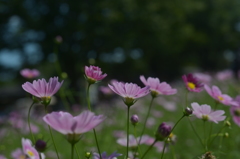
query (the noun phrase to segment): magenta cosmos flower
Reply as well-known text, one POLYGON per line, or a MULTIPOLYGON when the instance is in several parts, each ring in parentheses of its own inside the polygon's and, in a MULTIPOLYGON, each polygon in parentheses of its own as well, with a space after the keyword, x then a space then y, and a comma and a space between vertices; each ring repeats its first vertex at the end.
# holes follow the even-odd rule
MULTIPOLYGON (((101 158, 104 159, 117 159, 118 156, 122 156, 122 154, 118 154, 117 152, 112 153, 111 155, 107 155, 106 151, 105 153, 104 151, 101 155, 101 158)), ((100 155, 97 153, 93 153, 93 159, 100 159, 100 155)))
POLYGON ((79 141, 79 139, 80 135, 91 130, 101 123, 106 117, 102 115, 96 116, 95 115, 95 114, 89 111, 84 111, 80 114, 79 115, 74 117, 70 114, 68 112, 64 112, 60 111, 61 112, 53 112, 44 116, 43 119, 44 121, 54 129, 59 132, 63 134, 68 135, 68 141, 71 142, 75 142, 79 141))
POLYGON ((240 95, 235 98, 235 102, 237 102, 237 105, 233 106, 230 107, 230 111, 233 118, 233 120, 235 123, 236 124, 239 126, 240 126, 240 95))
POLYGON ((195 77, 191 74, 187 74, 189 75, 183 75, 182 78, 185 84, 187 89, 192 92, 198 92, 202 91, 203 84, 195 77))
POLYGON ((222 93, 218 87, 216 86, 212 86, 212 90, 208 85, 204 85, 204 87, 208 94, 212 97, 218 102, 222 103, 222 104, 230 106, 231 105, 236 106, 238 105, 237 102, 236 102, 229 96, 225 94, 222 94, 222 93))
MULTIPOLYGON (((29 159, 40 159, 39 154, 37 151, 32 145, 31 141, 28 139, 26 139, 22 138, 22 141, 23 153, 29 157, 29 159)), ((41 153, 41 155, 42 159, 46 158, 45 157, 44 154, 41 153)))
POLYGON ((96 82, 101 80, 105 78, 107 76, 106 72, 105 74, 102 73, 101 68, 100 68, 96 66, 89 66, 91 67, 85 66, 85 74, 87 79, 90 84, 92 84, 96 83, 96 82))
POLYGON ((40 74, 40 72, 38 70, 34 69, 31 70, 31 69, 26 68, 22 70, 21 69, 20 74, 25 78, 30 79, 38 77, 40 74))
POLYGON ((51 96, 53 96, 60 88, 63 82, 64 81, 60 82, 62 83, 58 82, 58 77, 54 77, 49 79, 49 83, 48 81, 47 83, 45 79, 42 79, 34 80, 33 83, 27 82, 22 85, 22 88, 27 92, 37 97, 43 99, 41 100, 50 102, 51 96))
POLYGON ((211 121, 217 123, 220 121, 222 121, 227 117, 222 115, 225 113, 223 110, 212 111, 210 106, 205 104, 204 104, 200 106, 198 103, 195 102, 191 104, 191 105, 193 109, 193 113, 196 117, 205 121, 211 121))
POLYGON ((172 88, 170 85, 165 82, 160 83, 160 80, 158 78, 154 78, 150 77, 146 80, 144 76, 140 76, 140 80, 142 81, 145 86, 150 86, 151 95, 154 97, 155 97, 160 94, 167 95, 171 95, 177 93, 177 90, 172 88))
POLYGON ((130 106, 134 104, 135 103, 137 98, 141 98, 141 97, 145 96, 151 92, 149 88, 151 87, 147 86, 143 88, 139 87, 137 84, 131 83, 113 82, 112 85, 108 84, 108 85, 111 89, 113 91, 117 94, 123 97, 124 99, 124 103, 128 106, 130 106))

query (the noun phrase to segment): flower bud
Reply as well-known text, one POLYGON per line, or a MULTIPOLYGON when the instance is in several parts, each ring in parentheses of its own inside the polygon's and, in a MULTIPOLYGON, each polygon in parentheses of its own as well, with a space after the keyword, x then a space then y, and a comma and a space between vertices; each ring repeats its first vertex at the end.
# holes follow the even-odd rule
POLYGON ((224 124, 226 127, 231 127, 231 123, 229 121, 225 121, 224 124))
POLYGON ((47 147, 47 143, 44 141, 39 139, 39 140, 36 141, 35 146, 35 147, 38 152, 44 152, 45 151, 47 147))
POLYGON ((89 159, 90 159, 91 155, 91 152, 86 152, 85 155, 86 158, 89 159))
POLYGON ((162 141, 167 137, 170 135, 172 127, 171 129, 171 126, 167 125, 164 121, 161 125, 160 123, 160 126, 159 126, 157 131, 155 135, 156 139, 162 141))
POLYGON ((184 113, 185 116, 189 116, 192 115, 193 111, 191 108, 187 107, 186 107, 183 113, 184 113))
POLYGON ((132 114, 130 121, 131 119, 131 123, 135 126, 136 126, 139 120, 138 116, 135 114, 133 116, 132 114))
POLYGON ((226 134, 225 132, 223 136, 226 138, 230 137, 229 136, 229 133, 226 132, 226 134))

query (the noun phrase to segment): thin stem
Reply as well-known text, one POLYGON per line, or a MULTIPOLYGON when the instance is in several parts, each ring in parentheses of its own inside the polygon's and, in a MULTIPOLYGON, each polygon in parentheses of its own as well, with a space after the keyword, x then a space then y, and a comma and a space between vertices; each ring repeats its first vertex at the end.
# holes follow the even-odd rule
POLYGON ((163 159, 164 154, 166 146, 166 142, 168 138, 167 138, 164 143, 163 151, 162 152, 161 159, 163 159))
POLYGON ((145 156, 155 144, 157 142, 156 138, 155 140, 150 146, 147 150, 143 155, 141 159, 143 159, 145 156))
POLYGON ((130 106, 126 107, 128 108, 127 111, 127 152, 126 155, 127 153, 127 157, 128 159, 128 155, 129 143, 129 116, 130 106))
MULTIPOLYGON (((213 126, 213 122, 211 122, 210 125, 209 138, 208 136, 209 141, 212 133, 213 126)), ((217 106, 219 103, 220 102, 216 101, 215 102, 214 110, 216 110, 217 106)), ((207 142, 208 142, 208 141, 207 140, 207 142)))
POLYGON ((171 132, 172 133, 175 128, 178 124, 185 116, 184 114, 176 123, 172 129, 171 132))
POLYGON ((188 118, 190 124, 195 134, 199 140, 201 144, 203 147, 204 149, 204 145, 200 137, 196 131, 193 125, 192 124, 190 119, 188 118))
POLYGON ((75 158, 74 157, 74 145, 76 144, 71 144, 71 159, 75 158))
POLYGON ((171 146, 172 152, 171 150, 173 158, 174 159, 176 159, 175 151, 173 146, 171 146))
POLYGON ((211 141, 209 145, 209 148, 215 139, 225 127, 224 125, 218 132, 215 136, 211 141))
POLYGON ((78 157, 78 159, 80 159, 80 156, 75 145, 74 146, 74 147, 78 157))
POLYGON ((139 154, 140 157, 142 153, 141 154, 141 150, 139 144, 137 140, 136 131, 136 126, 134 126, 134 134, 136 141, 137 147, 136 154, 138 152, 139 154), (137 151, 137 150, 138 150, 138 151, 137 151))
MULTIPOLYGON (((92 111, 91 108, 90 97, 89 93, 90 85, 91 85, 89 82, 87 89, 87 96, 88 108, 91 112, 92 111)), ((100 148, 98 142, 96 132, 94 128, 93 130, 95 139, 98 151, 100 158, 101 159, 102 159, 100 148)))
POLYGON ((139 142, 138 143, 140 144, 142 137, 144 133, 147 121, 147 120, 149 116, 152 105, 154 98, 155 97, 152 97, 149 108, 148 109, 147 115, 144 122, 144 126, 140 136, 139 142))
POLYGON ((207 122, 203 121, 204 123, 203 127, 204 131, 203 129, 204 133, 204 138, 205 150, 207 153, 208 147, 207 148, 208 143, 207 145, 206 132, 206 123, 207 122))
POLYGON ((32 138, 34 145, 35 143, 35 139, 31 129, 30 120, 30 113, 33 106, 35 102, 32 102, 32 103, 29 109, 28 114, 28 125, 32 138))
MULTIPOLYGON (((59 159, 58 151, 53 137, 51 128, 48 124, 48 127, 51 137, 53 143, 57 156, 58 159, 59 159)), ((45 111, 47 115, 47 107, 45 104, 45 111)))
MULTIPOLYGON (((186 92, 185 99, 185 107, 187 107, 188 101, 188 91, 189 93, 188 89, 186 92)), ((184 110, 184 107, 183 108, 184 110)))

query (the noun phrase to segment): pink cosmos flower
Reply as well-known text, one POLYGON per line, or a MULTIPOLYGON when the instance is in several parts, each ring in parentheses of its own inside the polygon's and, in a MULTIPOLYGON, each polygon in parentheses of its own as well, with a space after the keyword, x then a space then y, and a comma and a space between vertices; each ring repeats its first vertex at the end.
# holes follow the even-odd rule
POLYGON ((1 155, 0 154, 0 159, 7 159, 5 156, 1 155))
POLYGON ((217 72, 216 77, 219 81, 222 81, 232 79, 234 74, 233 73, 231 70, 222 70, 224 71, 217 72))
POLYGON ((234 106, 231 106, 230 108, 230 112, 233 118, 233 120, 235 123, 236 124, 239 126, 240 126, 240 95, 236 97, 235 100, 236 101, 238 105, 234 106))
POLYGON ((137 84, 131 83, 113 82, 112 85, 108 84, 112 91, 121 96, 124 98, 124 101, 127 106, 129 106, 133 105, 136 101, 137 98, 141 98, 141 97, 145 96, 150 93, 150 88, 151 87, 147 86, 143 88, 139 87, 137 84))
MULTIPOLYGON (((135 138, 134 136, 130 134, 129 137, 129 147, 137 147, 138 143, 139 143, 140 137, 135 138)), ((117 141, 117 143, 123 146, 127 146, 127 138, 125 137, 121 138, 120 137, 117 141)), ((143 135, 141 139, 140 144, 144 144, 149 140, 149 136, 145 135, 143 135)))
MULTIPOLYGON (((103 152, 101 155, 102 159, 117 159, 118 156, 122 156, 122 154, 117 154, 119 153, 115 152, 108 156, 106 152, 103 152)), ((100 159, 100 155, 99 154, 94 152, 93 155, 93 159, 100 159)))
POLYGON ((233 99, 229 96, 225 94, 222 94, 222 93, 218 87, 216 86, 212 86, 212 90, 208 85, 204 85, 204 87, 208 94, 212 97, 217 101, 225 105, 231 106, 229 105, 235 105, 236 107, 237 103, 238 102, 233 101, 233 99))
POLYGON ((183 75, 182 78, 185 84, 187 89, 192 92, 198 92, 202 91, 203 84, 195 77, 191 74, 187 74, 189 75, 183 75))
POLYGON ((200 106, 198 103, 195 102, 191 104, 191 105, 193 109, 193 113, 196 117, 205 121, 211 121, 217 123, 220 121, 222 121, 227 117, 222 115, 225 113, 223 110, 212 111, 210 106, 205 104, 204 104, 200 106))
POLYGON ((89 66, 91 67, 85 66, 85 74, 88 80, 88 82, 90 82, 92 84, 105 78, 107 76, 106 72, 105 74, 102 74, 101 68, 100 68, 96 66, 89 66))
POLYGON ((171 95, 177 93, 177 90, 172 88, 170 85, 165 82, 160 83, 160 80, 158 78, 154 78, 150 77, 146 80, 144 76, 140 76, 140 80, 142 81, 145 86, 150 86, 151 93, 154 97, 160 94, 167 95, 171 95))
POLYGON ((27 92, 39 98, 46 99, 46 98, 49 99, 59 90, 63 82, 64 81, 60 82, 62 83, 58 82, 58 77, 54 77, 49 79, 49 83, 48 81, 47 83, 45 79, 42 79, 34 80, 33 83, 27 82, 22 85, 22 88, 27 92))
POLYGON ((34 69, 31 70, 31 69, 26 68, 22 70, 21 69, 20 73, 24 78, 31 79, 38 77, 40 74, 40 72, 38 70, 34 69))
POLYGON ((211 83, 209 82, 212 80, 211 76, 205 73, 194 73, 194 76, 201 82, 205 84, 211 83))
MULTIPOLYGON (((22 138, 22 141, 23 153, 29 157, 31 159, 40 159, 39 155, 37 151, 32 145, 31 141, 28 139, 26 139, 22 138)), ((41 153, 41 155, 42 159, 45 159, 45 155, 41 153)))
POLYGON ((79 115, 74 117, 70 114, 68 112, 64 112, 60 111, 61 112, 53 112, 44 116, 43 119, 44 121, 54 129, 59 132, 66 135, 73 134, 74 134, 78 135, 89 131, 101 123, 105 118, 103 115, 95 116, 95 114, 89 111, 84 111, 80 114, 79 115))

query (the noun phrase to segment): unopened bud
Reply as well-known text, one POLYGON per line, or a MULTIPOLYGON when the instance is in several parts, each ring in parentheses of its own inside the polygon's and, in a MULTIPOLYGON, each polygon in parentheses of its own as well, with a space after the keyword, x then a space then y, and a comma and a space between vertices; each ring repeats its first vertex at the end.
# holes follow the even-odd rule
POLYGON ((86 152, 85 155, 86 158, 89 159, 91 156, 91 152, 86 152))
POLYGON ((230 137, 229 136, 229 135, 226 131, 226 134, 225 132, 223 136, 226 138, 230 137))
POLYGON ((36 150, 40 152, 44 152, 45 151, 47 147, 47 143, 44 141, 39 139, 39 140, 36 141, 35 146, 36 150))
POLYGON ((132 114, 130 121, 131 119, 131 123, 135 126, 136 126, 139 120, 138 116, 135 114, 133 116, 132 114))
POLYGON ((189 116, 192 115, 193 111, 191 108, 187 107, 186 107, 183 113, 184 113, 185 116, 189 116))
POLYGON ((167 137, 170 135, 172 127, 171 129, 171 126, 170 126, 163 122, 158 128, 158 129, 155 135, 156 139, 162 141, 167 137))
POLYGON ((231 127, 231 123, 229 121, 225 121, 224 124, 225 126, 230 127, 231 127))

